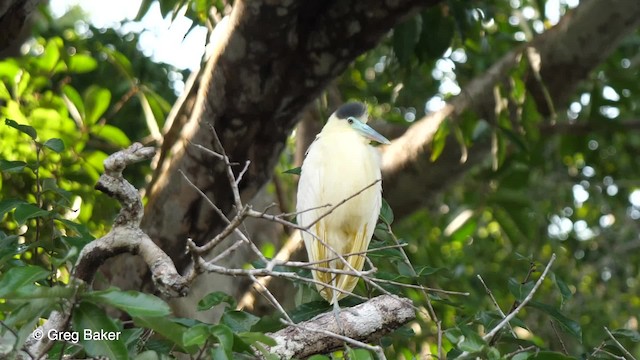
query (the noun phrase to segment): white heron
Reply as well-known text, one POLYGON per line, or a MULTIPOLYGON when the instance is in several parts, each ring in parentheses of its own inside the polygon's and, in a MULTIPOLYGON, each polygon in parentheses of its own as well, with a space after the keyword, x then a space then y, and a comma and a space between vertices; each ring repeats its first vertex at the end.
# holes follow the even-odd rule
MULTIPOLYGON (((302 235, 310 262, 320 262, 315 266, 339 270, 352 271, 342 260, 337 259, 336 253, 341 255, 355 253, 362 254, 343 257, 355 270, 360 271, 364 267, 365 255, 374 231, 381 207, 382 195, 380 157, 377 149, 370 145, 371 140, 388 145, 388 140, 366 124, 368 118, 367 107, 358 101, 345 104, 335 111, 309 148, 301 168, 297 197, 298 224, 305 227, 311 225, 308 233, 303 231, 302 235), (328 214, 327 203, 335 206, 349 197, 351 198, 328 214)), ((334 305, 355 288, 358 278, 350 275, 332 273, 312 270, 314 279, 334 287, 340 291, 321 284, 315 285, 323 298, 334 305)))

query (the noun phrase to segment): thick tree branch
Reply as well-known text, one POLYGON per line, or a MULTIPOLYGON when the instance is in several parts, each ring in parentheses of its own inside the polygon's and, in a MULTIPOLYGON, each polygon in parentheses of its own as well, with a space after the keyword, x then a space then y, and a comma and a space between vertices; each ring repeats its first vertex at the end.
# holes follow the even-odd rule
POLYGON ((539 71, 544 88, 549 96, 545 96, 540 82, 529 76, 526 88, 534 97, 542 114, 550 115, 549 97, 554 100, 554 109, 565 105, 579 82, 585 80, 589 72, 606 59, 625 36, 636 30, 640 23, 640 2, 633 0, 617 0, 613 1, 594 1, 584 2, 556 26, 531 42, 506 54, 484 74, 467 84, 460 95, 452 100, 445 108, 418 121, 390 145, 383 149, 383 177, 385 195, 397 216, 405 215, 433 200, 434 196, 477 164, 487 159, 490 154, 489 141, 479 141, 470 149, 466 161, 461 163, 462 154, 460 147, 453 138, 449 139, 442 155, 434 162, 430 161, 430 145, 437 130, 444 121, 455 121, 457 116, 467 110, 477 114, 479 118, 492 119, 494 111, 493 87, 502 82, 527 51, 539 56, 539 71))
MULTIPOLYGON (((188 289, 187 281, 177 271, 170 257, 165 254, 139 227, 143 214, 143 205, 137 190, 123 177, 122 172, 128 165, 145 160, 150 160, 156 152, 153 148, 143 147, 140 143, 135 143, 128 148, 113 154, 104 161, 105 172, 98 181, 96 188, 119 201, 122 207, 115 221, 112 229, 103 237, 96 239, 82 249, 74 268, 72 282, 80 281, 90 284, 102 263, 109 258, 125 252, 140 255, 149 268, 155 285, 165 296, 184 296, 188 289)), ((46 336, 38 337, 34 334, 48 334, 51 329, 62 331, 67 327, 73 306, 73 301, 65 302, 63 311, 53 311, 46 322, 29 336, 26 343, 26 352, 37 359, 43 356, 53 345, 53 341, 46 336)))
MULTIPOLYGON (((214 124, 223 146, 231 159, 249 159, 251 163, 240 190, 244 200, 250 199, 271 176, 272 170, 299 113, 357 56, 374 47, 393 26, 422 8, 436 4, 441 1, 400 0, 383 2, 373 1, 338 0, 317 2, 297 1, 282 3, 240 0, 235 2, 232 14, 216 28, 215 49, 206 65, 192 116, 182 130, 180 140, 171 146, 163 145, 173 157, 160 163, 154 177, 159 179, 149 193, 149 211, 155 215, 144 219, 143 228, 171 254, 183 254, 184 243, 180 240, 191 235, 198 244, 211 237, 221 229, 221 224, 191 188, 176 175, 180 169, 189 174, 197 186, 225 212, 229 212, 233 205, 229 186, 224 180, 223 167, 214 163, 200 152, 188 148, 188 142, 195 143, 214 148, 212 135, 206 128, 206 123, 214 124)), ((177 262, 183 266, 188 259, 183 257, 177 262)))
POLYGON ((414 310, 410 300, 386 295, 382 295, 354 307, 341 310, 338 324, 333 313, 325 313, 311 320, 284 329, 270 335, 278 344, 268 349, 282 359, 305 358, 314 354, 327 353, 343 346, 344 341, 337 334, 366 343, 374 342, 381 337, 407 323, 415 318, 414 310))

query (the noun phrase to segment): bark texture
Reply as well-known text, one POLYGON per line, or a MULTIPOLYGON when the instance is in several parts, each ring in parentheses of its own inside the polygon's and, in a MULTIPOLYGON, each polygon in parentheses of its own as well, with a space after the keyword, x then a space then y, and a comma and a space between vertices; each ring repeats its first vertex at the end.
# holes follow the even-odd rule
MULTIPOLYGON (((564 17, 560 23, 531 42, 505 55, 484 74, 464 86, 462 93, 440 111, 419 120, 390 145, 383 149, 383 180, 385 196, 397 216, 407 215, 418 208, 431 203, 435 195, 454 182, 474 166, 490 157, 490 140, 476 142, 469 150, 467 160, 462 162, 463 152, 451 135, 442 154, 434 163, 430 161, 431 150, 430 145, 439 126, 445 121, 456 121, 457 116, 466 111, 470 111, 491 122, 494 115, 495 101, 492 88, 506 79, 521 57, 531 52, 533 67, 539 66, 540 81, 535 78, 534 69, 530 69, 526 83, 527 89, 533 96, 542 115, 552 116, 552 109, 562 108, 573 94, 576 87, 599 64, 605 60, 624 38, 640 26, 640 0, 616 0, 612 1, 585 1, 572 12, 564 17), (548 93, 552 106, 544 95, 542 83, 548 93)), ((541 130, 550 129, 549 124, 541 124, 541 130)))
MULTIPOLYGON (((163 144, 163 153, 154 177, 156 181, 149 190, 149 201, 143 227, 168 253, 173 254, 178 266, 183 268, 188 260, 184 253, 186 237, 191 237, 199 244, 218 233, 222 221, 181 178, 179 171, 189 174, 190 179, 226 213, 232 210, 232 198, 222 164, 189 145, 193 143, 213 148, 209 124, 213 124, 231 161, 251 160, 251 164, 239 189, 244 200, 252 198, 271 177, 272 169, 299 114, 357 56, 374 47, 387 32, 402 20, 422 9, 441 1, 395 0, 381 3, 373 0, 361 1, 334 0, 318 2, 298 1, 235 1, 232 13, 219 24, 212 39, 213 51, 205 66, 195 101, 188 122, 176 121, 181 131, 175 142, 163 144)), ((121 274, 117 270, 123 264, 114 264, 107 270, 119 280, 118 285, 128 288, 141 286, 145 280, 134 280, 136 276, 121 274)), ((219 290, 231 291, 239 285, 232 279, 219 279, 219 290)), ((243 254, 238 251, 236 261, 243 261, 243 254)))
POLYGON ((273 334, 268 334, 278 343, 268 350, 282 359, 303 358, 320 353, 328 353, 343 346, 344 342, 337 338, 330 336, 327 332, 338 334, 366 343, 375 342, 383 336, 414 319, 416 314, 410 300, 393 297, 388 295, 382 295, 359 305, 341 310, 338 324, 334 314, 330 312, 322 314, 308 321, 299 323, 295 326, 289 326, 273 334))

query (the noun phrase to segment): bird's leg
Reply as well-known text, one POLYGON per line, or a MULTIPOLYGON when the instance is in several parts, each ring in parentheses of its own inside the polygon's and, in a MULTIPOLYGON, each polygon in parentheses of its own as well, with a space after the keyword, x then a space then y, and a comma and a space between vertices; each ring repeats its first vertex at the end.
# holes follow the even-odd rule
MULTIPOLYGON (((341 309, 338 300, 339 292, 337 289, 337 274, 333 274, 331 282, 334 288, 332 290, 332 296, 333 312, 340 335, 344 335, 344 329, 341 322, 340 317, 340 313, 341 309)), ((336 268, 332 262, 331 267, 336 268)))

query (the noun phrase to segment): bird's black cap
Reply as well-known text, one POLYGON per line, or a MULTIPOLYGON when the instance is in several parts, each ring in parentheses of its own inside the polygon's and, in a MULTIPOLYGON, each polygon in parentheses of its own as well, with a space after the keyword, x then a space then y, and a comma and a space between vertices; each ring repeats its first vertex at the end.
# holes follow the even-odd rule
POLYGON ((336 110, 335 114, 338 119, 345 119, 351 117, 359 118, 366 113, 367 109, 366 105, 362 103, 358 102, 350 102, 341 106, 336 110))

